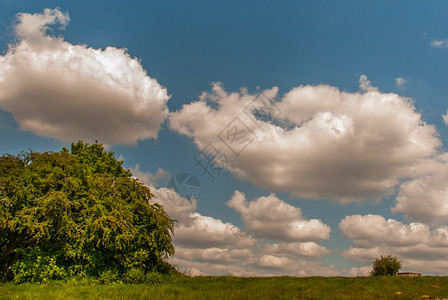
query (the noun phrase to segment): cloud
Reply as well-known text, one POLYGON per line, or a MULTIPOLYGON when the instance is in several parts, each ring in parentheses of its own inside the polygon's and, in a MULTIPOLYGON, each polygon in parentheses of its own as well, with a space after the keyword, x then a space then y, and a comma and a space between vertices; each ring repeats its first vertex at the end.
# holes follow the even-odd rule
POLYGON ((373 261, 381 256, 392 254, 397 257, 401 261, 402 265, 401 271, 405 271, 418 272, 427 275, 438 275, 445 276, 448 270, 447 257, 448 259, 446 248, 437 248, 424 246, 405 247, 386 247, 364 248, 351 247, 351 248, 343 252, 341 256, 346 259, 353 261, 368 263, 370 266, 366 266, 365 269, 369 270, 373 261))
MULTIPOLYGON (((197 203, 195 199, 190 200, 180 197, 173 189, 149 187, 156 197, 153 201, 161 204, 169 215, 178 221, 175 225, 173 240, 175 248, 175 255, 168 260, 182 270, 190 271, 197 275, 226 275, 251 276, 292 275, 300 276, 317 275, 344 275, 349 276, 362 273, 361 269, 348 269, 325 265, 320 261, 323 257, 333 252, 314 241, 329 238, 330 228, 319 220, 305 220, 300 209, 284 202, 273 195, 262 197, 248 203, 243 193, 236 191, 231 199, 226 203, 231 207, 241 213, 246 226, 242 229, 232 224, 210 216, 204 216, 196 211, 197 203)), ((136 165, 134 175, 143 182, 156 176, 148 172, 144 172, 136 165)), ((167 173, 160 169, 157 173, 162 174, 167 173)))
POLYGON ((315 241, 325 239, 329 239, 330 227, 322 223, 322 221, 315 219, 309 220, 305 220, 300 209, 290 205, 277 198, 274 194, 265 197, 261 197, 248 203, 245 198, 244 194, 236 190, 233 196, 226 204, 242 215, 242 219, 245 225, 244 230, 249 233, 258 238, 265 238, 284 242, 315 241))
POLYGON ((403 78, 399 77, 395 79, 396 85, 399 88, 405 87, 404 86, 407 82, 407 80, 403 78))
MULTIPOLYGON (((181 197, 172 190, 164 188, 152 189, 157 197, 155 201, 163 205, 170 216, 180 221, 175 226, 174 242, 176 253, 169 261, 183 270, 193 269, 195 274, 213 275, 258 276, 277 276, 281 275, 302 276, 367 276, 373 260, 383 255, 393 254, 402 261, 403 271, 413 271, 436 275, 442 275, 448 273, 448 264, 444 261, 448 260, 448 226, 433 227, 420 222, 403 223, 394 219, 386 219, 379 215, 353 215, 345 217, 339 224, 343 237, 354 242, 350 248, 339 253, 342 258, 352 261, 366 263, 364 267, 347 269, 325 264, 321 261, 324 256, 340 252, 318 244, 317 240, 327 239, 331 230, 319 220, 312 226, 313 220, 306 220, 303 216, 301 210, 279 199, 273 194, 247 202, 243 193, 236 190, 227 205, 241 214, 244 227, 240 228, 228 222, 200 214, 196 210, 196 199, 191 201, 181 197), (302 224, 298 231, 296 224, 302 224)), ((427 173, 433 172, 435 164, 427 166, 427 173)), ((421 206, 416 206, 415 213, 422 210, 421 206)), ((430 207, 435 205, 426 203, 421 205, 430 207)), ((442 210, 436 206, 433 212, 442 210)), ((432 191, 434 187, 428 186, 428 190, 432 191)), ((447 182, 442 177, 439 182, 447 182)), ((157 173, 165 173, 162 169, 157 173)), ((416 200, 421 196, 416 194, 416 200)))
POLYGON ((391 254, 398 257, 402 262, 402 266, 403 270, 423 272, 436 275, 445 274, 448 270, 448 266, 445 262, 434 269, 434 262, 445 261, 448 259, 448 227, 442 227, 432 228, 422 223, 411 223, 408 225, 393 219, 384 220, 384 217, 376 215, 368 215, 364 216, 356 215, 348 216, 340 222, 340 228, 345 238, 353 241, 353 245, 350 249, 343 251, 341 256, 349 260, 363 262, 371 262, 382 255, 386 255, 391 254))
POLYGON ((379 245, 384 245, 398 247, 407 247, 422 244, 435 247, 448 247, 448 227, 441 227, 435 230, 430 230, 429 226, 422 223, 412 223, 407 225, 392 219, 385 220, 382 216, 369 214, 365 216, 358 215, 348 216, 340 222, 340 227, 345 238, 354 240, 354 246, 361 246, 365 248, 373 248, 379 245))
POLYGON ((51 42, 54 38, 47 36, 47 32, 51 32, 52 30, 48 25, 60 24, 63 30, 70 20, 68 13, 63 13, 58 9, 44 9, 43 14, 36 14, 20 13, 16 16, 19 22, 15 28, 15 33, 18 38, 22 40, 26 40, 36 46, 38 45, 43 46, 51 42))
POLYGON ((190 251, 187 253, 183 253, 170 259, 170 262, 175 265, 181 270, 194 270, 196 275, 209 275, 218 276, 222 275, 237 276, 248 276, 252 277, 257 276, 366 276, 370 270, 370 267, 352 268, 343 268, 324 264, 318 261, 297 260, 286 257, 280 257, 272 255, 254 255, 253 253, 248 257, 238 259, 234 259, 233 253, 216 249, 207 253, 190 251))
MULTIPOLYGON (((307 271, 299 267, 310 261, 316 261, 314 265, 319 265, 321 269, 332 269, 335 273, 334 266, 326 266, 318 261, 324 256, 330 254, 330 250, 312 241, 321 237, 326 238, 330 230, 328 226, 319 223, 320 227, 325 233, 318 233, 312 228, 306 228, 306 223, 303 229, 303 233, 289 233, 288 224, 284 223, 273 224, 278 231, 276 236, 269 236, 274 239, 287 240, 302 240, 306 242, 290 242, 272 243, 264 242, 262 236, 255 234, 246 228, 241 229, 230 223, 226 223, 220 220, 194 212, 180 218, 180 222, 175 227, 174 239, 176 254, 169 261, 184 270, 194 269, 205 275, 224 275, 253 276, 288 275, 301 275, 314 274, 315 268, 309 267, 307 271), (282 231, 288 232, 284 235, 282 231)), ((285 213, 284 209, 269 212, 275 214, 285 213)), ((169 204, 166 208, 169 215, 173 210, 169 204)), ((346 270, 338 270, 340 274, 348 274, 346 270)), ((274 207, 267 206, 265 213, 274 207)), ((174 215, 179 216, 179 210, 175 211, 174 215)), ((188 208, 185 212, 191 212, 188 208)))
POLYGON ((196 211, 196 199, 189 200, 180 196, 173 189, 161 188, 157 189, 153 188, 151 191, 155 194, 156 198, 154 201, 162 205, 170 217, 178 221, 175 225, 175 230, 173 240, 175 244, 182 247, 202 249, 219 247, 222 248, 228 247, 237 248, 244 248, 251 247, 255 244, 256 240, 231 223, 222 221, 218 219, 202 215, 196 211))
POLYGON ((423 222, 434 225, 448 225, 448 154, 444 153, 435 158, 432 162, 426 165, 426 172, 409 181, 403 183, 400 187, 398 196, 396 198, 396 204, 391 211, 396 213, 400 212, 404 213, 406 218, 423 222))
POLYGON ((359 84, 361 91, 366 92, 379 92, 378 88, 372 86, 371 81, 368 80, 366 75, 361 75, 359 80, 359 84))
POLYGON ((391 93, 382 93, 372 86, 365 76, 360 76, 360 92, 348 93, 328 85, 302 86, 294 88, 277 101, 273 100, 277 97, 278 89, 274 88, 254 96, 244 91, 227 93, 220 84, 214 84, 211 93, 203 93, 198 101, 183 106, 181 110, 169 114, 170 128, 193 139, 197 147, 204 153, 215 157, 215 162, 240 178, 246 178, 256 185, 273 191, 290 193, 291 195, 315 199, 332 199, 341 203, 357 202, 368 198, 377 199, 391 194, 402 179, 412 178, 419 174, 421 166, 437 152, 441 144, 434 126, 424 123, 410 100, 391 93))
POLYGON ((159 168, 156 174, 141 171, 138 165, 135 166, 133 175, 142 182, 148 185, 155 197, 152 201, 161 204, 169 216, 177 221, 175 228, 173 240, 176 245, 186 248, 190 248, 203 249, 221 247, 244 248, 253 246, 256 240, 229 222, 226 223, 218 219, 202 215, 196 211, 197 207, 197 199, 187 199, 176 193, 173 189, 165 188, 156 188, 152 183, 152 179, 161 176, 157 174, 165 175, 169 173, 159 168))
POLYGON ((446 126, 447 124, 448 126, 448 110, 447 112, 444 116, 443 114, 443 120, 446 126))
POLYGON ((42 14, 32 14, 22 13, 17 15, 18 21, 15 31, 19 41, 16 45, 11 45, 7 53, 0 57, 0 109, 10 112, 22 130, 29 131, 40 136, 51 137, 68 142, 80 139, 88 141, 98 140, 106 144, 134 144, 138 141, 150 138, 156 138, 161 124, 168 114, 167 102, 169 98, 166 90, 156 80, 149 77, 138 59, 130 57, 126 50, 109 47, 103 50, 90 48, 84 45, 72 45, 61 38, 48 35, 51 27, 58 24, 65 26, 69 21, 68 15, 57 9, 45 9, 42 14))
POLYGON ((301 243, 297 242, 291 243, 283 243, 265 244, 264 248, 262 252, 269 255, 273 255, 295 259, 299 258, 313 260, 321 260, 322 256, 327 255, 331 253, 331 251, 320 245, 314 242, 305 242, 301 243))
POLYGON ((151 191, 155 196, 154 202, 161 204, 167 212, 170 217, 176 219, 179 223, 175 226, 181 226, 178 224, 191 224, 193 219, 192 214, 196 211, 197 205, 197 200, 193 198, 191 200, 184 198, 178 194, 172 189, 164 188, 160 188, 150 187, 151 191))
POLYGON ((444 39, 440 40, 433 40, 431 43, 431 47, 444 48, 442 49, 448 48, 448 39, 444 39))
POLYGON ((238 262, 243 259, 247 259, 251 255, 251 251, 248 249, 225 249, 217 248, 197 249, 177 247, 176 250, 176 257, 180 259, 191 261, 200 262, 211 262, 226 263, 228 264, 238 262))
POLYGON ((188 222, 181 223, 176 227, 174 241, 179 245, 187 247, 201 248, 220 247, 245 248, 251 247, 255 244, 255 240, 243 232, 237 227, 230 223, 225 223, 218 219, 202 215, 198 213, 192 213, 188 222))
POLYGON ((156 187, 160 186, 160 183, 165 184, 167 183, 171 176, 170 173, 160 168, 159 167, 155 174, 153 174, 149 172, 144 172, 140 170, 140 165, 136 163, 136 166, 130 170, 136 179, 137 178, 143 183, 148 186, 152 187, 156 187))

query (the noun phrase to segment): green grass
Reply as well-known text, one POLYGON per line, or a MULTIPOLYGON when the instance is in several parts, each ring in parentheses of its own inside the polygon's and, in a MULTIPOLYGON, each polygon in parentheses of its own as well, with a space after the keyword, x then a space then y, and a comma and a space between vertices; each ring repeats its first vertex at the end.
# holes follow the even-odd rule
POLYGON ((162 283, 157 285, 141 284, 136 285, 122 284, 101 285, 84 282, 54 282, 43 285, 37 284, 26 284, 0 283, 0 299, 152 299, 424 299, 423 294, 430 297, 425 299, 448 298, 448 277, 426 277, 408 278, 400 277, 350 278, 334 277, 330 278, 318 277, 297 278, 293 277, 249 278, 229 277, 202 277, 173 276, 165 277, 162 283))

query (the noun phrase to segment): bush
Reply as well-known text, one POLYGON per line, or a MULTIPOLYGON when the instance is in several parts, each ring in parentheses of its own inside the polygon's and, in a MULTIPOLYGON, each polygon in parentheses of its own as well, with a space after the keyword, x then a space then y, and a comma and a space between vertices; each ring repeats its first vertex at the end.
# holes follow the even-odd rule
POLYGON ((388 256, 375 259, 372 270, 370 273, 371 276, 389 276, 396 275, 400 269, 401 267, 401 262, 395 257, 391 255, 388 255, 388 256))
POLYGON ((145 281, 145 271, 139 268, 133 268, 129 270, 128 270, 124 277, 124 282, 127 283, 135 283, 133 284, 144 283, 145 281))
POLYGON ((108 270, 101 272, 99 278, 99 282, 103 284, 108 284, 120 282, 120 276, 118 271, 117 270, 109 269, 108 270))
POLYGON ((145 273, 144 270, 138 268, 135 268, 128 270, 128 272, 124 275, 123 280, 125 283, 134 284, 148 283, 152 284, 156 284, 161 282, 162 281, 162 277, 160 273, 158 272, 153 271, 145 273))
POLYGON ((145 283, 156 284, 161 282, 162 281, 162 277, 160 273, 152 271, 152 272, 147 273, 145 276, 145 283))
POLYGON ((112 152, 105 152, 101 144, 90 145, 80 142, 72 145, 70 151, 64 147, 61 152, 55 153, 51 152, 39 153, 34 152, 0 156, 0 280, 13 280, 17 282, 41 282, 52 279, 61 279, 73 276, 88 276, 106 283, 120 281, 128 274, 137 281, 151 273, 169 271, 170 267, 166 260, 174 251, 171 238, 174 222, 166 213, 160 205, 151 202, 153 196, 148 188, 132 177, 131 173, 122 167, 122 162, 115 159, 112 152))
POLYGON ((11 267, 14 274, 14 282, 17 283, 30 282, 43 283, 49 280, 57 279, 65 277, 66 275, 64 268, 60 267, 56 264, 56 260, 54 256, 50 256, 46 254, 41 252, 38 247, 34 247, 30 252, 22 254, 22 258, 14 263, 11 267))

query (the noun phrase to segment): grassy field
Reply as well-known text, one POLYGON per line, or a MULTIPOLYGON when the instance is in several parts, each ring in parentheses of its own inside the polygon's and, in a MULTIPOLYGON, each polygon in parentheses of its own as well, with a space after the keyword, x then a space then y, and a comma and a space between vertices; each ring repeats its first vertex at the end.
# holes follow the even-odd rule
POLYGON ((223 277, 166 277, 161 284, 153 285, 136 285, 116 284, 106 285, 82 283, 69 283, 55 282, 44 285, 34 284, 24 284, 0 283, 0 299, 143 299, 441 299, 448 298, 448 277, 420 277, 414 278, 392 277, 360 278, 347 278, 335 277, 331 278, 319 277, 296 278, 289 277, 253 278, 223 277))

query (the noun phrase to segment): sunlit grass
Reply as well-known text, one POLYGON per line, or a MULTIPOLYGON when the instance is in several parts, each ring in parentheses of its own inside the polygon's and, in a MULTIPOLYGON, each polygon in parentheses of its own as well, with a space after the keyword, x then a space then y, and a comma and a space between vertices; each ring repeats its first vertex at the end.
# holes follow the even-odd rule
POLYGON ((133 285, 125 284, 117 284, 103 285, 90 282, 54 282, 43 285, 35 284, 23 284, 17 285, 10 283, 0 284, 0 299, 7 299, 145 299, 421 299, 425 295, 432 299, 438 299, 448 298, 448 277, 428 277, 406 278, 401 277, 351 278, 334 277, 330 278, 320 277, 308 277, 304 278, 288 277, 253 278, 225 277, 203 277, 172 276, 164 278, 161 284, 154 285, 144 284, 133 285))

